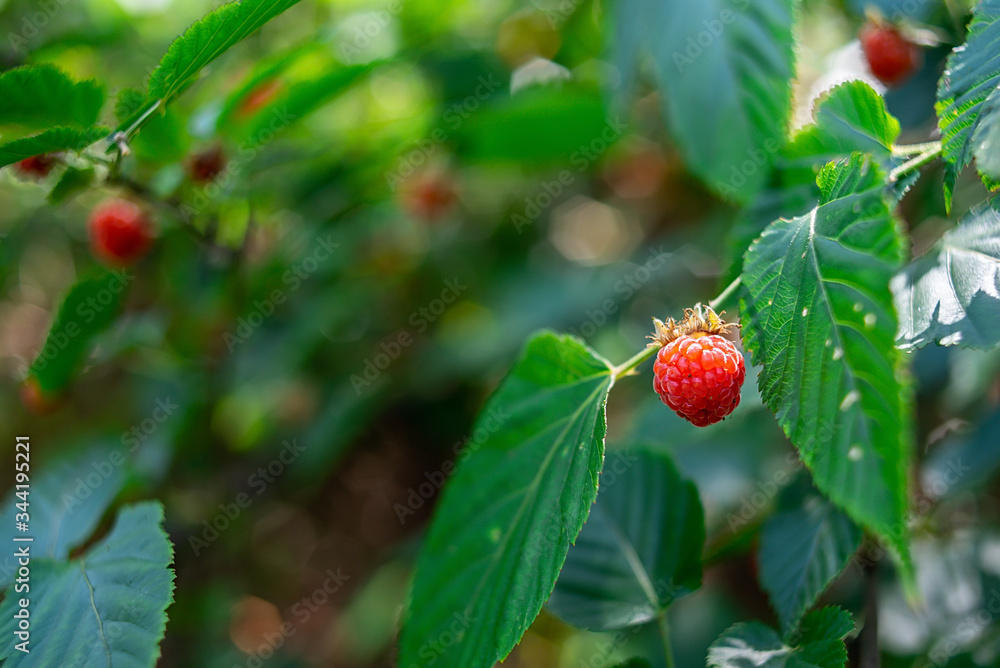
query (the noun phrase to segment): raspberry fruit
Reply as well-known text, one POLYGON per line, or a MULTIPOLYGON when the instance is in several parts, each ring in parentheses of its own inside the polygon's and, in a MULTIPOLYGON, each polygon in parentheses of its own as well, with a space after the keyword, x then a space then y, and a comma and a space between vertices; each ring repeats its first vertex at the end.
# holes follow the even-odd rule
POLYGON ((225 154, 221 146, 215 146, 213 147, 192 155, 187 164, 189 177, 196 183, 205 183, 213 180, 218 174, 222 172, 226 165, 226 161, 225 154))
POLYGON ((153 237, 145 214, 139 206, 127 200, 113 199, 102 203, 93 210, 89 223, 89 233, 93 250, 96 256, 111 265, 120 266, 131 264, 145 254, 152 242, 153 237))
POLYGON ((720 335, 733 325, 726 325, 711 309, 699 306, 695 310, 688 309, 684 320, 679 325, 671 319, 664 323, 654 318, 658 332, 653 336, 654 344, 661 346, 654 364, 654 388, 663 402, 679 415, 696 426, 703 427, 720 421, 731 413, 739 405, 741 388, 745 378, 745 365, 743 357, 732 342, 720 335))
POLYGON ((40 154, 22 160, 16 163, 16 169, 24 175, 39 179, 48 175, 55 163, 55 159, 47 154, 40 154))
POLYGON ((413 176, 406 185, 401 194, 403 208, 411 215, 423 221, 433 222, 442 218, 446 215, 456 200, 456 193, 451 180, 447 173, 429 170, 421 174, 413 176))
POLYGON ((907 39, 897 28, 884 22, 874 21, 866 24, 860 31, 859 38, 863 52, 873 75, 888 87, 897 86, 912 75, 921 64, 922 54, 919 48, 907 39))

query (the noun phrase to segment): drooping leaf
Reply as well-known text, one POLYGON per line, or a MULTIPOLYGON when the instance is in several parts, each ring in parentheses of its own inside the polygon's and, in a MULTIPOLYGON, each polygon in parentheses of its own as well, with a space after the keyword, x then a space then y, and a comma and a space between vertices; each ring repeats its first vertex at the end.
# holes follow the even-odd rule
POLYGON ((795 640, 794 644, 787 643, 771 628, 758 622, 740 623, 731 627, 709 647, 708 668, 836 668, 843 668, 848 658, 843 638, 854 629, 854 624, 848 612, 835 608, 824 608, 811 613, 804 618, 801 627, 793 636, 795 640))
MULTIPOLYGON (((986 153, 992 144, 988 141, 989 131, 980 129, 983 124, 995 125, 998 110, 995 103, 986 105, 988 98, 997 96, 996 91, 1000 82, 1000 0, 980 0, 974 9, 965 44, 956 48, 947 60, 947 68, 939 83, 936 106, 942 138, 943 156, 945 163, 944 187, 946 203, 950 209, 953 190, 959 173, 969 164, 974 156, 984 155, 988 161, 995 159, 986 153)), ((990 188, 1000 187, 1000 179, 983 172, 984 182, 990 188)))
POLYGON ((826 501, 816 496, 811 496, 799 507, 780 511, 768 518, 762 528, 758 551, 759 579, 777 613, 783 629, 790 630, 835 577, 843 570, 860 546, 861 533, 850 519, 826 501))
POLYGON ((645 0, 625 0, 617 5, 615 59, 620 71, 629 73, 636 65, 637 57, 649 52, 653 56, 665 117, 673 139, 691 170, 719 193, 745 203, 765 184, 773 156, 784 143, 791 109, 791 81, 794 77, 793 29, 799 4, 793 0, 766 0, 741 4, 720 0, 693 2, 645 0))
POLYGON ((49 64, 17 66, 0 74, 0 99, 3 103, 0 107, 0 125, 14 125, 33 131, 59 126, 72 126, 84 128, 95 124, 104 101, 104 93, 101 85, 91 80, 77 82, 59 68, 49 64))
MULTIPOLYGON (((17 531, 15 524, 15 513, 22 512, 13 505, 23 500, 14 494, 19 491, 16 487, 7 495, 0 513, 2 535, 7 545, 14 545, 14 536, 32 536, 31 550, 35 557, 64 560, 72 549, 82 544, 92 533, 104 513, 123 485, 125 478, 122 463, 110 448, 96 447, 52 462, 29 476, 30 491, 28 496, 30 521, 28 532, 17 531)), ((5 551, 0 557, 0 590, 10 585, 17 563, 11 551, 5 551)))
POLYGON ((57 127, 46 130, 36 135, 16 139, 0 146, 0 166, 8 165, 33 156, 56 151, 80 151, 109 134, 109 129, 102 126, 94 126, 84 129, 69 127, 57 127))
MULTIPOLYGON (((173 557, 172 545, 162 528, 164 508, 157 502, 147 502, 124 508, 107 536, 89 549, 78 559, 67 561, 35 557, 31 564, 31 583, 30 612, 33 631, 28 653, 18 651, 10 640, 0 644, 0 660, 6 668, 39 668, 53 666, 104 666, 110 668, 148 668, 155 664, 166 625, 166 610, 172 600, 173 573, 168 567, 173 557)), ((19 608, 19 596, 9 595, 0 606, 0 631, 6 639, 12 639, 17 625, 14 615, 19 608)))
POLYGON ((915 349, 932 342, 942 345, 959 345, 978 348, 988 348, 1000 343, 1000 204, 994 200, 978 207, 965 216, 955 228, 949 230, 929 252, 913 261, 893 278, 891 285, 899 320, 897 344, 904 349, 915 349))
POLYGON ((907 474, 912 439, 908 429, 911 399, 902 353, 893 345, 897 326, 888 282, 900 266, 903 250, 901 235, 887 203, 881 171, 856 153, 847 161, 829 164, 819 175, 820 204, 807 215, 773 222, 747 252, 742 276, 745 289, 740 304, 744 343, 762 369, 757 381, 765 404, 771 409, 813 475, 816 486, 855 520, 890 541, 909 573, 906 538, 907 474))
POLYGON ((57 392, 67 384, 90 349, 90 341, 113 322, 121 305, 127 287, 133 277, 126 269, 112 271, 106 271, 94 277, 83 279, 73 286, 64 299, 54 319, 45 342, 29 369, 29 375, 36 379, 43 392, 57 392))
POLYGON ((53 204, 57 204, 63 202, 89 187, 95 177, 95 170, 90 167, 76 168, 78 167, 67 167, 60 177, 58 181, 48 195, 48 201, 53 204))
POLYGON ((550 596, 571 543, 575 540, 596 497, 598 477, 603 460, 605 428, 604 404, 612 381, 609 365, 574 338, 541 332, 528 343, 523 356, 484 407, 471 434, 482 434, 461 455, 456 473, 446 486, 417 561, 415 577, 400 640, 400 665, 442 668, 487 668, 508 655, 550 596))
POLYGON ((547 607, 569 624, 592 630, 610 630, 647 623, 664 611, 676 599, 697 589, 701 583, 701 552, 705 537, 704 518, 697 490, 691 481, 683 479, 668 454, 624 451, 608 457, 598 499, 575 545, 571 548, 547 607))
POLYGON ((190 26, 183 35, 174 41, 151 76, 148 85, 148 93, 151 100, 159 99, 168 102, 190 84, 199 71, 231 47, 298 2, 298 0, 242 0, 228 3, 217 9, 190 26))

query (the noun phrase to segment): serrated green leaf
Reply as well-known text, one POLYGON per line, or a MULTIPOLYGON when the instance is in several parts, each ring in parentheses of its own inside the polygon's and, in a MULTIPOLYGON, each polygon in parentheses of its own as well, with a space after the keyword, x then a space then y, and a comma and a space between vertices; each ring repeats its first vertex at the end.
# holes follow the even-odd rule
POLYGON ((45 153, 60 151, 80 151, 109 134, 109 129, 102 126, 93 126, 85 129, 80 129, 69 127, 57 127, 46 130, 36 135, 17 139, 0 146, 0 166, 5 166, 27 158, 45 153))
MULTIPOLYGON (((939 83, 936 106, 942 138, 943 156, 945 163, 944 187, 946 203, 950 210, 953 191, 958 175, 971 161, 973 156, 983 152, 982 135, 978 147, 973 140, 983 123, 995 123, 996 110, 993 104, 989 113, 985 113, 984 104, 990 96, 994 95, 1000 82, 1000 0, 980 0, 973 11, 973 19, 969 26, 965 43, 954 50, 947 60, 947 68, 939 83)), ((988 187, 1000 187, 1000 182, 986 174, 984 180, 988 187)))
POLYGON ((757 622, 735 624, 716 640, 708 650, 708 668, 746 668, 750 666, 757 668, 843 668, 846 663, 847 655, 843 638, 855 628, 849 614, 837 608, 824 608, 808 614, 803 622, 795 645, 786 644, 773 629, 757 622))
POLYGON ((618 4, 616 21, 618 28, 615 60, 621 72, 630 72, 637 64, 636 57, 648 51, 653 57, 659 85, 664 89, 660 99, 671 135, 691 171, 722 195, 746 203, 766 183, 770 162, 785 141, 791 109, 791 81, 794 77, 793 29, 798 9, 797 0, 766 0, 741 4, 720 0, 693 2, 645 0, 625 0, 618 4))
MULTIPOLYGON (((29 535, 33 538, 31 549, 35 557, 64 560, 73 548, 80 546, 91 534, 124 483, 125 477, 121 467, 112 465, 112 448, 97 447, 49 462, 35 474, 29 476, 30 492, 28 497, 30 514, 29 532, 18 532, 15 527, 15 503, 22 500, 14 496, 16 488, 7 495, 0 516, 2 535, 7 545, 14 545, 13 537, 29 535)), ((12 551, 7 550, 0 557, 0 590, 9 586, 17 565, 12 551)))
POLYGON ((702 574, 701 553, 705 537, 704 517, 697 490, 690 481, 683 479, 668 454, 637 451, 617 453, 608 457, 597 501, 574 546, 570 550, 553 593, 547 604, 548 609, 568 623, 590 630, 610 630, 647 623, 664 611, 675 600, 700 588, 702 574))
POLYGON ((899 318, 897 345, 905 349, 915 349, 930 343, 978 348, 990 348, 1000 342, 1000 204, 995 199, 971 211, 928 252, 907 266, 893 278, 891 285, 899 318))
POLYGON ((48 195, 48 201, 53 204, 58 204, 87 189, 95 178, 95 170, 90 167, 79 168, 70 166, 66 168, 53 188, 48 195))
POLYGON ((0 125, 16 125, 31 131, 65 125, 84 128, 92 125, 97 121, 104 99, 103 86, 92 80, 77 82, 57 67, 47 64, 19 66, 0 73, 0 99, 4 100, 0 108, 0 125))
POLYGON ((780 152, 775 162, 771 181, 737 220, 730 235, 728 244, 732 269, 727 278, 731 280, 738 276, 745 250, 767 225, 778 218, 802 215, 817 204, 819 192, 815 182, 818 170, 829 162, 849 156, 853 152, 869 153, 888 170, 891 159, 891 149, 899 135, 899 123, 886 109, 883 98, 868 85, 858 80, 835 86, 818 98, 813 109, 814 123, 801 129, 780 152))
POLYGON ((574 338, 546 332, 536 335, 528 344, 520 360, 486 404, 471 434, 483 434, 460 458, 464 459, 445 488, 417 562, 415 578, 400 640, 400 665, 442 668, 488 668, 508 655, 550 596, 570 546, 576 538, 595 499, 604 450, 606 397, 612 382, 609 364, 574 338))
POLYGON ((823 499, 812 495, 801 507, 780 511, 769 518, 762 527, 758 551, 759 579, 777 613, 783 629, 790 630, 830 583, 847 565, 860 546, 861 533, 850 519, 823 499))
POLYGON ((174 41, 151 76, 147 86, 150 100, 158 99, 168 102, 190 84, 199 71, 231 47, 298 2, 300 0, 243 0, 225 4, 190 26, 183 35, 174 41))
POLYGON ((36 379, 43 392, 57 392, 67 384, 87 353, 92 339, 114 321, 132 276, 125 269, 116 271, 106 271, 94 277, 81 280, 71 288, 59 308, 44 344, 29 369, 29 375, 36 379))
MULTIPOLYGON (((0 645, 0 660, 6 668, 39 668, 55 666, 77 666, 117 668, 149 668, 155 664, 166 625, 166 610, 172 600, 173 573, 168 567, 173 557, 172 545, 163 530, 163 507, 157 502, 146 502, 123 508, 109 534, 77 559, 68 562, 35 557, 31 563, 31 581, 30 612, 33 631, 28 653, 18 651, 10 640, 0 645)), ((0 631, 4 638, 13 639, 17 623, 14 614, 19 608, 19 596, 7 596, 0 606, 0 631)))
POLYGON ((826 166, 817 181, 821 188, 820 205, 807 215, 773 222, 749 249, 744 260, 741 318, 744 343, 762 369, 757 382, 763 399, 798 450, 820 490, 858 522, 888 540, 900 557, 906 573, 910 573, 906 536, 907 474, 912 438, 908 430, 911 399, 902 353, 894 346, 897 324, 888 283, 899 267, 903 251, 902 238, 886 200, 881 171, 857 154, 847 161, 826 166))

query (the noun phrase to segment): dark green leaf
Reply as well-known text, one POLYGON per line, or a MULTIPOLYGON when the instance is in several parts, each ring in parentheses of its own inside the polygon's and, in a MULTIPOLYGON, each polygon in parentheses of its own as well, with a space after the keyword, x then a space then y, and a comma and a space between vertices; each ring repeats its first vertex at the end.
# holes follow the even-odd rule
POLYGON ((92 125, 97 121, 104 99, 103 86, 92 80, 77 82, 52 64, 20 66, 0 73, 0 99, 4 100, 0 108, 0 126, 9 124, 35 131, 52 127, 66 125, 84 128, 92 125))
POLYGON ((122 509, 110 533, 77 559, 68 562, 37 557, 32 560, 30 610, 32 629, 30 654, 16 650, 12 641, 17 622, 13 615, 19 608, 19 596, 7 596, 0 606, 0 632, 6 640, 0 647, 0 660, 6 668, 41 668, 55 666, 74 666, 128 668, 148 668, 156 663, 167 620, 166 610, 172 600, 173 572, 168 568, 173 556, 172 546, 162 528, 163 508, 158 502, 146 502, 122 509))
POLYGON ((105 272, 95 277, 81 280, 71 288, 58 310, 42 350, 38 353, 29 370, 29 374, 37 380, 40 388, 45 392, 57 392, 67 384, 88 352, 91 340, 114 321, 128 284, 134 278, 125 270, 105 272))
MULTIPOLYGON (((80 546, 92 533, 104 513, 123 485, 125 478, 121 466, 112 465, 112 449, 99 447, 53 461, 30 476, 30 531, 26 534, 16 531, 14 517, 18 510, 13 506, 19 499, 14 496, 15 489, 6 497, 0 517, 2 534, 6 545, 14 545, 14 535, 29 535, 33 537, 32 552, 35 557, 64 560, 73 548, 80 546)), ((16 563, 11 551, 6 551, 0 558, 0 589, 7 587, 11 582, 16 563)))
POLYGON ((861 533, 845 515, 821 498, 812 495, 801 507, 780 511, 769 518, 762 528, 758 552, 759 578, 777 613, 783 629, 790 630, 835 577, 843 570, 860 546, 861 533))
POLYGON ((95 178, 95 173, 94 169, 89 167, 79 168, 70 166, 65 169, 59 180, 50 192, 48 196, 48 201, 53 204, 58 204, 79 193, 88 188, 95 178))
POLYGON ((622 72, 628 72, 636 65, 635 58, 644 52, 652 53, 663 94, 660 98, 672 137, 692 171, 721 194, 746 203, 765 184, 771 161, 785 141, 791 106, 791 81, 794 77, 793 30, 798 4, 795 0, 767 0, 735 4, 724 0, 693 2, 645 0, 624 0, 618 4, 617 65, 622 72))
POLYGON ((159 99, 168 102, 190 84, 199 71, 231 47, 298 2, 298 0, 244 0, 225 4, 189 27, 184 34, 173 42, 150 78, 148 88, 150 100, 159 99))
POLYGON ((695 486, 682 477, 667 454, 637 451, 619 453, 609 456, 602 475, 598 499, 574 546, 570 550, 555 589, 547 604, 549 609, 568 623, 591 630, 610 630, 646 623, 654 619, 676 599, 697 589, 702 582, 701 552, 705 537, 704 516, 695 486))
POLYGON ((902 353, 893 345, 897 326, 888 283, 900 264, 903 251, 901 235, 888 206, 881 171, 855 153, 849 161, 829 165, 819 174, 820 205, 807 215, 774 222, 748 250, 744 262, 741 318, 744 341, 756 364, 763 366, 758 381, 764 403, 774 412, 822 491, 858 522, 890 540, 906 566, 909 562, 906 539, 907 473, 912 438, 909 432, 910 392, 902 353))
POLYGON ((605 420, 604 405, 612 382, 609 365, 574 338, 541 332, 530 341, 522 357, 485 406, 471 434, 481 434, 462 455, 455 476, 447 484, 417 562, 416 573, 400 641, 400 665, 466 668, 488 668, 508 655, 550 596, 571 543, 575 540, 594 501, 604 453, 605 420))
POLYGON ((842 668, 846 664, 847 654, 843 639, 855 627, 848 612, 835 608, 824 608, 806 615, 796 636, 795 644, 786 644, 773 629, 757 622, 735 624, 716 640, 709 649, 708 668, 842 668))
POLYGON ((652 668, 652 666, 647 659, 639 657, 634 657, 622 663, 617 664, 612 668, 652 668))
POLYGON ((0 146, 0 166, 8 165, 33 156, 56 151, 80 151, 109 134, 109 129, 102 126, 94 126, 84 129, 80 129, 69 127, 57 127, 46 130, 36 135, 17 139, 0 146))
MULTIPOLYGON (((936 108, 941 132, 945 165, 944 187, 946 203, 950 208, 953 190, 959 173, 969 164, 974 156, 984 155, 988 161, 996 159, 986 154, 992 143, 987 141, 990 131, 980 129, 982 124, 994 125, 996 121, 996 103, 990 103, 988 113, 985 105, 989 97, 997 98, 996 90, 1000 81, 1000 9, 1000 0, 980 0, 974 9, 965 44, 956 48, 948 59, 947 68, 939 83, 936 108)), ((990 187, 999 187, 1000 183, 995 176, 984 175, 984 182, 990 187)))
POLYGON ((932 342, 942 345, 959 345, 978 348, 988 348, 1000 343, 1000 208, 995 200, 975 209, 965 216, 956 227, 946 232, 934 248, 910 264, 894 277, 891 285, 899 318, 898 345, 905 349, 917 348, 932 342))

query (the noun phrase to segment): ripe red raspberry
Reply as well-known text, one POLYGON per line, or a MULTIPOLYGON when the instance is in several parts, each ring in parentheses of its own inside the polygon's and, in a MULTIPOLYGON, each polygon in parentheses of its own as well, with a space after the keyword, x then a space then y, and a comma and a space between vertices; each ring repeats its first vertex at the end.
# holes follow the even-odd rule
POLYGON ((711 309, 688 311, 688 316, 679 325, 670 320, 666 324, 656 321, 658 332, 653 338, 661 346, 654 364, 654 388, 663 402, 678 414, 696 426, 703 427, 720 421, 727 416, 739 405, 741 388, 745 378, 745 365, 743 357, 732 342, 720 335, 728 328, 711 309))
POLYGON ((131 264, 145 254, 152 242, 153 236, 146 215, 139 206, 127 200, 111 199, 101 203, 92 211, 89 222, 89 233, 93 251, 97 257, 109 264, 119 266, 131 264))
POLYGON ((860 31, 859 38, 863 52, 874 76, 887 86, 897 86, 912 75, 922 63, 922 54, 918 46, 912 43, 896 28, 884 22, 868 22, 860 31))
POLYGON ((226 167, 226 159, 225 154, 221 146, 215 146, 195 154, 190 157, 187 165, 188 169, 188 173, 192 181, 199 183, 205 183, 214 179, 226 167))
POLYGON ((55 159, 47 154, 41 154, 21 160, 16 165, 16 169, 25 176, 29 176, 35 178, 42 178, 48 175, 55 163, 55 159))

